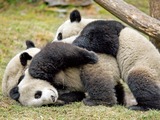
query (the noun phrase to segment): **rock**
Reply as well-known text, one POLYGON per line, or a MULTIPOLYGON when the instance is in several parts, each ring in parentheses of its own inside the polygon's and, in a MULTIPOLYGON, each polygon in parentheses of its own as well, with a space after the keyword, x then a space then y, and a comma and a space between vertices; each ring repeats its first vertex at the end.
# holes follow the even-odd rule
POLYGON ((80 6, 87 6, 92 4, 92 0, 44 0, 45 3, 49 5, 47 6, 65 6, 69 5, 80 6))

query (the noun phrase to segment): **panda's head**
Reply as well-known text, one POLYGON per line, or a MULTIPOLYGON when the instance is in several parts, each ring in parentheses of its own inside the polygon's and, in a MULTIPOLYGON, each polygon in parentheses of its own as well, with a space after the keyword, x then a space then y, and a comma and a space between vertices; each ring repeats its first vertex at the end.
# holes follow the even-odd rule
POLYGON ((80 12, 77 10, 73 10, 70 14, 70 19, 64 22, 58 29, 56 33, 56 35, 53 41, 60 41, 64 39, 68 38, 72 36, 77 36, 86 25, 91 22, 95 20, 96 19, 88 19, 82 18, 80 12))
POLYGON ((56 102, 58 98, 58 93, 56 89, 48 82, 44 80, 36 79, 29 75, 28 69, 27 69, 22 77, 20 77, 20 83, 18 85, 11 89, 10 93, 10 97, 15 100, 19 102, 21 104, 25 106, 40 106, 45 105, 52 104, 56 102))
POLYGON ((29 65, 32 59, 32 57, 40 51, 40 49, 36 48, 35 47, 34 43, 31 41, 26 41, 26 45, 27 49, 22 51, 22 52, 19 53, 12 58, 7 65, 3 76, 2 85, 2 92, 4 96, 9 96, 9 91, 16 85, 17 85, 19 77, 21 76, 29 65))

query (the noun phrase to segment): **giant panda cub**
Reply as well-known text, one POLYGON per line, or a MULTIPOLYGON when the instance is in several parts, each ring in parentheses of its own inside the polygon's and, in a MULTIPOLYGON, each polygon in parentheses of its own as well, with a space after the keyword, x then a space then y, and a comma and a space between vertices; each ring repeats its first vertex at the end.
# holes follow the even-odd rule
POLYGON ((160 55, 158 51, 153 44, 142 35, 136 31, 130 28, 125 26, 119 22, 115 21, 104 21, 98 20, 100 21, 95 21, 87 25, 73 43, 73 44, 89 50, 96 51, 94 52, 106 53, 116 57, 119 66, 122 79, 127 83, 136 100, 138 104, 133 106, 128 107, 134 110, 141 110, 156 109, 160 110, 160 59, 160 55))
POLYGON ((33 42, 28 40, 27 42, 26 40, 26 45, 27 49, 22 51, 23 52, 18 53, 17 55, 13 57, 7 65, 5 70, 2 82, 2 93, 4 96, 8 96, 9 98, 9 93, 12 88, 16 85, 17 85, 19 77, 21 76, 29 65, 31 61, 32 57, 40 51, 41 50, 37 48, 36 49, 34 44, 33 42))
MULTIPOLYGON (((27 69, 21 81, 16 87, 11 90, 10 94, 12 98, 18 101, 23 105, 30 106, 40 106, 44 104, 54 104, 61 95, 59 91, 57 95, 56 90, 66 90, 71 92, 71 93, 76 91, 83 92, 87 92, 88 94, 87 98, 82 99, 86 105, 101 105, 112 106, 118 103, 123 105, 123 97, 121 96, 117 98, 117 92, 123 92, 123 88, 119 85, 119 72, 115 59, 113 62, 112 57, 107 57, 103 54, 98 56, 98 60, 96 54, 88 51, 84 49, 66 43, 60 42, 54 42, 46 45, 33 59, 30 65, 28 71, 27 69), (36 86, 41 86, 39 90, 35 89, 36 86), (50 91, 47 94, 46 90, 50 91), (52 90, 54 86, 56 89, 52 90), (111 58, 111 63, 110 61, 111 58), (109 65, 108 63, 109 60, 109 65)), ((62 94, 64 100, 67 96, 66 93, 64 97, 62 94)), ((73 97, 70 93, 69 96, 73 97)))

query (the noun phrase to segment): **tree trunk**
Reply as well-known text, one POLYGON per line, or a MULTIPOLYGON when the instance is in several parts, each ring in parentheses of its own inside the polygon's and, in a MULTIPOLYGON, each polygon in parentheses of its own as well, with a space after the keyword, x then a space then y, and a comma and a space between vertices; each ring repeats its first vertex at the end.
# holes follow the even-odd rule
MULTIPOLYGON (((151 17, 153 17, 159 20, 160 20, 160 0, 151 0, 149 1, 150 7, 150 13, 151 17)), ((150 40, 151 40, 154 45, 155 43, 155 45, 160 51, 160 41, 157 40, 151 37, 150 36, 150 40)))
POLYGON ((144 33, 154 38, 159 41, 160 41, 160 21, 156 20, 158 19, 153 18, 148 15, 147 15, 139 10, 137 8, 133 6, 128 4, 122 0, 93 0, 96 2, 111 13, 117 17, 131 26, 136 29, 139 30, 144 33))

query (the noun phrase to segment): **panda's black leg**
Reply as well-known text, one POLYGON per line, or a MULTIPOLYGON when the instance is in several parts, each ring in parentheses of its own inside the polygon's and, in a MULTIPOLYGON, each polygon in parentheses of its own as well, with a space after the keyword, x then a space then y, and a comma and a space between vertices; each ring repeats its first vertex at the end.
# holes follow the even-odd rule
POLYGON ((118 104, 121 105, 126 105, 127 103, 126 104, 125 93, 123 84, 119 81, 115 87, 116 95, 118 104))
POLYGON ((69 54, 71 55, 67 55, 65 58, 66 61, 65 62, 66 65, 64 66, 71 67, 76 67, 81 65, 90 64, 95 64, 98 60, 97 54, 91 51, 90 51, 80 48, 77 47, 77 49, 71 53, 69 54))
POLYGON ((85 98, 84 100, 83 98, 83 103, 88 106, 95 106, 99 105, 112 106, 116 104, 116 103, 111 102, 107 101, 109 102, 102 100, 89 98, 85 98))
POLYGON ((72 92, 64 93, 60 95, 59 96, 58 100, 64 101, 65 104, 68 104, 74 102, 78 102, 83 100, 84 97, 85 99, 85 93, 84 92, 76 91, 70 91, 72 92))
POLYGON ((54 104, 48 105, 51 106, 62 106, 68 104, 70 104, 74 102, 79 102, 83 100, 84 97, 85 99, 85 93, 80 91, 65 91, 67 92, 63 91, 61 94, 61 90, 57 91, 60 93, 58 93, 59 95, 58 99, 54 104))
POLYGON ((148 107, 142 106, 141 106, 137 104, 137 105, 130 106, 127 108, 131 110, 144 111, 148 111, 150 109, 148 107))
POLYGON ((136 99, 138 104, 135 106, 130 106, 129 109, 136 110, 143 110, 143 111, 151 109, 156 109, 160 110, 160 87, 156 82, 156 81, 158 82, 154 76, 147 69, 139 68, 140 69, 135 69, 131 71, 130 72, 128 78, 128 82, 127 80, 128 85, 131 90, 131 91, 136 99))
POLYGON ((85 89, 88 94, 88 97, 84 99, 83 100, 84 104, 90 106, 103 105, 108 106, 112 106, 116 104, 117 104, 117 100, 114 87, 115 87, 113 80, 113 78, 112 77, 108 75, 108 77, 101 75, 93 74, 92 75, 91 70, 90 72, 91 74, 87 74, 90 73, 88 72, 82 72, 82 78, 83 78, 82 80, 84 84, 85 89), (86 74, 84 73, 88 73, 86 74))

